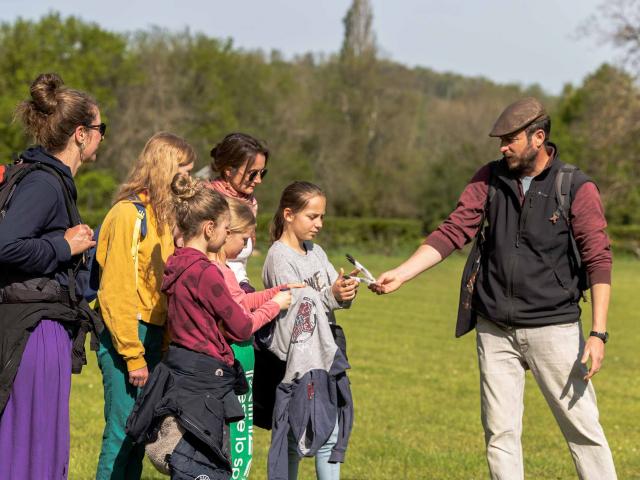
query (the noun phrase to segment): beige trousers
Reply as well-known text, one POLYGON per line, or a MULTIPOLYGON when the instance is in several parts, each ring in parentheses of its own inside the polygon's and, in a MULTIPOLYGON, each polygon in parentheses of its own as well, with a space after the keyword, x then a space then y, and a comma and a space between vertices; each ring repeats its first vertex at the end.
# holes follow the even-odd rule
POLYGON ((516 480, 524 478, 524 472, 521 442, 525 370, 530 369, 558 424, 570 449, 578 476, 581 480, 609 480, 617 478, 610 449, 599 421, 599 416, 593 384, 582 379, 588 371, 580 361, 584 346, 584 342, 580 322, 532 328, 504 328, 483 318, 478 318, 477 331, 477 350, 479 362, 481 389, 481 416, 484 429, 490 475, 493 480, 516 480))

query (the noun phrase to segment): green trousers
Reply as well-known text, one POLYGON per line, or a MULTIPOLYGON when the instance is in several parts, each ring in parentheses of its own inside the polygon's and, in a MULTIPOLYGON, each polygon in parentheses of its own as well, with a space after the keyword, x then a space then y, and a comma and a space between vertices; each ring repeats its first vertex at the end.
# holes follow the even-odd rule
MULTIPOLYGON (((134 446, 125 432, 126 421, 133 408, 139 389, 129 384, 126 363, 114 348, 110 333, 105 329, 100 337, 100 345, 97 353, 98 363, 102 372, 104 391, 104 409, 105 425, 96 476, 96 480, 139 480, 142 473, 142 463, 144 456, 144 445, 138 445, 134 446)), ((139 322, 139 337, 145 348, 145 358, 149 371, 160 362, 163 331, 162 327, 139 322)))
POLYGON ((238 397, 243 409, 245 416, 243 420, 230 424, 230 444, 232 463, 232 480, 246 480, 249 476, 251 466, 253 446, 253 397, 252 390, 255 358, 253 348, 253 338, 245 342, 231 344, 235 357, 240 363, 244 369, 249 389, 247 393, 238 397))

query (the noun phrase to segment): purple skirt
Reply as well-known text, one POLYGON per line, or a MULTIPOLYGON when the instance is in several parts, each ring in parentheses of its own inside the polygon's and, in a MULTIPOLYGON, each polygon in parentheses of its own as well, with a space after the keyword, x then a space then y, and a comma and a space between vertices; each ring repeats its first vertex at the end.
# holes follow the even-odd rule
POLYGON ((68 472, 70 441, 69 404, 71 381, 71 353, 72 343, 66 330, 60 323, 50 320, 42 320, 30 335, 13 384, 11 394, 0 419, 0 479, 66 479, 68 472))

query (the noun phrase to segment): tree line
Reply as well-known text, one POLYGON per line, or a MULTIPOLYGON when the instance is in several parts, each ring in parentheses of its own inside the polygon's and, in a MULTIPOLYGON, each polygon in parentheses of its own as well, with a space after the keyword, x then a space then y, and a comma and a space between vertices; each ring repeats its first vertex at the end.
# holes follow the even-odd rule
POLYGON ((211 147, 229 131, 244 131, 265 140, 272 151, 267 182, 259 193, 262 212, 273 211, 283 186, 296 178, 318 182, 327 192, 329 214, 354 217, 397 217, 421 219, 427 230, 439 223, 455 205, 458 195, 475 170, 488 161, 499 157, 497 141, 487 135, 495 118, 508 103, 526 94, 540 97, 552 114, 552 139, 559 144, 562 160, 577 164, 598 181, 611 224, 640 224, 640 95, 634 75, 618 67, 604 64, 578 87, 567 87, 559 97, 549 96, 539 86, 500 85, 483 78, 471 78, 419 67, 409 68, 379 55, 372 26, 373 13, 366 0, 355 0, 344 18, 344 37, 341 51, 328 55, 305 54, 286 60, 280 52, 249 51, 236 47, 231 39, 219 39, 187 30, 176 32, 155 28, 129 33, 109 32, 96 24, 52 12, 36 21, 20 19, 0 25, 0 157, 8 161, 30 143, 12 117, 17 103, 27 98, 30 83, 39 72, 56 71, 68 85, 93 93, 99 103, 109 129, 97 163, 78 175, 83 209, 108 208, 111 193, 147 140, 155 131, 170 131, 186 138, 199 152, 199 167, 207 166, 211 147))

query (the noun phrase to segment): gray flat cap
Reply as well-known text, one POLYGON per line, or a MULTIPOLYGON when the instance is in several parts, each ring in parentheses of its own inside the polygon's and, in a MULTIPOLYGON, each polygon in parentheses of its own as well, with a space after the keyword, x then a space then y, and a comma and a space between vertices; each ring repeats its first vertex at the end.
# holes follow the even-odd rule
POLYGON ((547 116, 547 114, 542 104, 535 97, 526 97, 511 104, 503 111, 496 121, 489 135, 492 137, 500 137, 511 134, 526 127, 535 121, 547 116))

